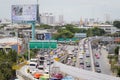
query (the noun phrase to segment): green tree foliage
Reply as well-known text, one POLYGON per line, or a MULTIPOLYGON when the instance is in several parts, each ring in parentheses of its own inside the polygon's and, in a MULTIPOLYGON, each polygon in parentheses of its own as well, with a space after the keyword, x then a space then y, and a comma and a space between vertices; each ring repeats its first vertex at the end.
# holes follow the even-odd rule
POLYGON ((93 36, 92 29, 89 28, 87 31, 87 36, 89 37, 93 36))
POLYGON ((17 61, 17 52, 16 52, 12 50, 11 50, 7 53, 4 52, 4 54, 1 50, 0 55, 0 80, 9 80, 14 77, 15 77, 15 70, 12 69, 12 67, 17 61))
POLYGON ((120 67, 119 67, 117 72, 117 76, 120 77, 120 67))
POLYGON ((52 34, 53 39, 56 39, 56 41, 59 37, 59 33, 55 33, 57 34, 52 34))
POLYGON ((54 27, 46 24, 42 24, 38 26, 35 27, 38 29, 50 29, 54 27))
MULTIPOLYGON (((36 56, 38 49, 31 49, 30 52, 30 57, 33 58, 36 56)), ((23 57, 24 57, 24 59, 28 60, 28 51, 24 51, 26 52, 22 55, 20 56, 23 57)))
POLYGON ((87 36, 101 36, 105 34, 105 31, 104 30, 97 27, 93 28, 91 28, 87 30, 87 36))
POLYGON ((114 21, 113 24, 115 27, 120 28, 120 21, 114 21))
POLYGON ((60 33, 64 31, 65 30, 67 29, 65 29, 61 28, 56 31, 59 33, 60 33))
POLYGON ((115 51, 115 55, 118 55, 119 53, 119 46, 116 47, 114 53, 115 51))
POLYGON ((74 25, 70 24, 65 25, 63 27, 65 28, 62 28, 62 27, 57 30, 58 33, 54 34, 53 33, 53 37, 54 39, 65 38, 73 38, 75 33, 86 33, 87 30, 86 29, 78 28, 74 25))
POLYGON ((69 32, 75 33, 76 32, 75 29, 71 26, 66 26, 66 30, 71 31, 69 32))
POLYGON ((67 30, 65 30, 59 34, 59 37, 62 38, 72 38, 74 36, 73 33, 67 30))

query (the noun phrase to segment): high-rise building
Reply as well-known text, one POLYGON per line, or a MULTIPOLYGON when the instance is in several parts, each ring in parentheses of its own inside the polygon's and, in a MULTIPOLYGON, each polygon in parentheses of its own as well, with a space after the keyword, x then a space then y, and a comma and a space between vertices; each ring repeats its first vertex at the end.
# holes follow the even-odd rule
POLYGON ((55 24, 55 15, 54 17, 52 13, 44 13, 40 15, 40 23, 42 24, 46 24, 51 25, 55 24))
POLYGON ((110 14, 105 14, 105 21, 110 21, 110 14))
POLYGON ((63 15, 59 15, 59 23, 60 25, 64 25, 64 16, 63 15))

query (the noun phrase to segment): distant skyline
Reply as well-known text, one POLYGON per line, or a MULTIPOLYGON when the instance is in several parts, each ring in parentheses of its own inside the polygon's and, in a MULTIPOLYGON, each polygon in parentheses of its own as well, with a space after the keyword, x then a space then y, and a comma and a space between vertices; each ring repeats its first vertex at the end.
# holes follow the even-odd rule
MULTIPOLYGON (((85 19, 86 18, 93 18, 101 20, 105 20, 105 16, 106 14, 110 16, 110 19, 120 19, 120 4, 119 6, 120 1, 118 0, 38 0, 39 4, 39 13, 54 13, 52 14, 56 16, 63 15, 64 15, 64 20, 68 22, 73 21, 80 21, 81 18, 85 19)), ((37 2, 37 0, 0 0, 0 20, 2 17, 2 19, 4 18, 11 19, 11 5, 20 4, 36 4, 37 2)))

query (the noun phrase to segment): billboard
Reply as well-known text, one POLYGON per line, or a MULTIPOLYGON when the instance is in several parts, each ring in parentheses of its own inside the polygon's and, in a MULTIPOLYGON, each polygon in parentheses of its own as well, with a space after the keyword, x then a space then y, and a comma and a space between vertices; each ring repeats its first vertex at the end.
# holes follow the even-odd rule
POLYGON ((51 38, 51 34, 49 33, 45 33, 41 34, 36 34, 37 41, 38 40, 50 40, 51 38))
POLYGON ((50 40, 51 38, 51 33, 45 33, 45 40, 50 40))
POLYGON ((45 35, 43 34, 37 34, 36 37, 38 40, 45 40, 45 35))
POLYGON ((26 21, 24 22, 29 21, 36 21, 37 19, 37 5, 12 5, 12 10, 11 8, 12 12, 11 10, 12 13, 11 14, 12 22, 21 22, 26 21))

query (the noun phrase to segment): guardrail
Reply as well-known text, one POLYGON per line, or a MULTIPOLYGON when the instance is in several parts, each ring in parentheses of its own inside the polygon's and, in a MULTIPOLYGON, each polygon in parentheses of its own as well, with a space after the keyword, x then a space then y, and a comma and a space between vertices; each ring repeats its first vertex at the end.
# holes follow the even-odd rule
POLYGON ((25 80, 34 80, 30 78, 29 77, 22 74, 22 72, 18 71, 16 71, 16 75, 22 76, 21 77, 25 80))
POLYGON ((96 73, 97 72, 88 71, 83 69, 77 68, 63 64, 59 62, 55 61, 53 65, 53 66, 58 67, 59 67, 61 72, 65 73, 74 77, 80 80, 120 80, 120 78, 108 75, 104 74, 96 73))

